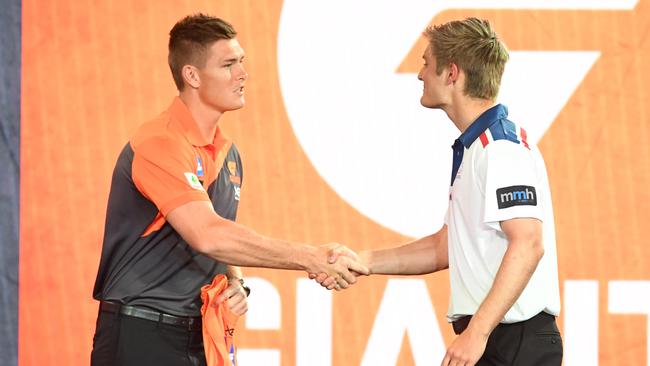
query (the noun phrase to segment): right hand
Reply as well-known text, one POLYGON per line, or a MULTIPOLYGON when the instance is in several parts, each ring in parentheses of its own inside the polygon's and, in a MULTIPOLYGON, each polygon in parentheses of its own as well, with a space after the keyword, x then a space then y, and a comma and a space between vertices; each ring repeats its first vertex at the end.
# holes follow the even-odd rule
POLYGON ((356 277, 370 274, 367 264, 360 260, 360 257, 353 251, 341 244, 335 243, 334 243, 321 246, 321 248, 328 248, 327 262, 333 265, 339 261, 343 263, 355 263, 363 268, 365 270, 358 270, 349 266, 349 268, 353 278, 345 277, 344 278, 347 283, 342 283, 336 277, 324 272, 309 272, 309 278, 314 280, 322 286, 330 290, 334 289, 338 290, 349 287, 349 285, 356 283, 356 277))
POLYGON ((343 245, 336 243, 331 243, 319 247, 317 250, 317 259, 308 271, 310 278, 315 279, 325 288, 338 290, 347 288, 352 284, 356 283, 356 277, 360 275, 369 275, 369 269, 359 261, 358 255, 343 245))

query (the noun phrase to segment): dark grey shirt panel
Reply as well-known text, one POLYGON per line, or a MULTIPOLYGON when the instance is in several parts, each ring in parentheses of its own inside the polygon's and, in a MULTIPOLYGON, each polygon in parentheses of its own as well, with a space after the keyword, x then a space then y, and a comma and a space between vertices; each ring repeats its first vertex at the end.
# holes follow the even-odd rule
POLYGON ((0 25, 2 25, 0 33, 0 215, 2 219, 0 223, 0 262, 0 345, 1 355, 0 364, 8 366, 17 366, 18 344, 18 295, 19 229, 20 132, 21 58, 21 0, 4 0, 0 13, 0 25))
MULTIPOLYGON (((158 214, 158 208, 138 191, 132 179, 131 169, 133 158, 133 151, 128 143, 120 155, 114 171, 108 205, 105 234, 100 265, 94 291, 94 297, 99 300, 115 301, 125 304, 149 307, 166 313, 183 316, 200 316, 200 288, 204 285, 209 284, 216 275, 226 271, 226 265, 205 256, 192 249, 168 223, 145 237, 141 236, 158 214)), ((239 193, 228 169, 228 165, 225 161, 217 179, 208 187, 207 192, 217 213, 226 219, 235 220, 239 193)), ((241 161, 236 148, 233 144, 226 157, 226 161, 236 161, 236 166, 241 167, 241 161)))

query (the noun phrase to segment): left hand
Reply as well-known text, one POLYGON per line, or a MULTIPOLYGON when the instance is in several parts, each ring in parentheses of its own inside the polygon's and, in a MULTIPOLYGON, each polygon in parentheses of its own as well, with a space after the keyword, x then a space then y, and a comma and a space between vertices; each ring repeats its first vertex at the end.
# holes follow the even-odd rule
POLYGON ((229 279, 229 286, 220 294, 216 300, 215 305, 222 303, 223 301, 227 301, 227 305, 231 312, 239 316, 243 315, 247 312, 248 308, 247 299, 246 293, 241 284, 237 279, 229 279))
POLYGON ((440 366, 472 366, 476 364, 483 354, 485 350, 487 342, 487 337, 474 331, 469 327, 456 338, 448 348, 444 358, 440 366))

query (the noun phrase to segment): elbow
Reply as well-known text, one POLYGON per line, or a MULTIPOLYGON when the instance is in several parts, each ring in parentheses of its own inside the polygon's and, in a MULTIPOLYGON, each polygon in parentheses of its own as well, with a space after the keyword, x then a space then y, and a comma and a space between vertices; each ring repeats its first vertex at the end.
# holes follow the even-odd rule
POLYGON ((186 242, 195 250, 200 253, 207 256, 214 258, 218 256, 219 242, 214 238, 220 238, 219 234, 215 236, 213 230, 202 230, 199 232, 195 232, 190 238, 186 238, 186 242))
POLYGON ((512 251, 513 255, 529 262, 535 264, 539 263, 544 255, 545 251, 542 240, 535 238, 530 238, 525 240, 517 241, 510 242, 508 251, 512 251))
POLYGON ((217 217, 217 220, 213 220, 203 223, 193 234, 193 240, 190 244, 194 249, 202 254, 217 260, 221 261, 224 250, 224 246, 228 241, 229 234, 224 225, 226 220, 217 217))
POLYGON ((207 240, 200 238, 199 239, 191 240, 186 240, 186 241, 190 247, 196 251, 202 254, 206 255, 211 256, 213 249, 211 243, 207 240))
POLYGON ((227 261, 231 258, 226 254, 233 251, 229 246, 230 242, 228 232, 220 225, 212 225, 205 228, 199 235, 195 235, 192 241, 188 241, 188 243, 193 249, 202 254, 218 261, 230 264, 232 264, 227 261))
POLYGON ((540 237, 539 239, 533 240, 531 247, 536 262, 540 261, 544 255, 545 251, 543 243, 543 242, 540 237))

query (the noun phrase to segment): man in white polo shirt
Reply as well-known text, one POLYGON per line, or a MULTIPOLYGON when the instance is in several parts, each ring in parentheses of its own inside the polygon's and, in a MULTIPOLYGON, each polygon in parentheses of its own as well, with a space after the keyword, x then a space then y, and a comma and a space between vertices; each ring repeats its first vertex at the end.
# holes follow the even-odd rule
MULTIPOLYGON (((508 52, 487 21, 469 18, 428 28, 425 33, 429 41, 423 56, 424 64, 417 77, 425 84, 421 102, 424 107, 442 109, 462 133, 453 146, 453 161, 449 206, 444 225, 437 233, 394 248, 359 253, 362 264, 366 264, 372 274, 420 275, 449 268, 451 289, 448 318, 458 336, 448 348, 441 365, 562 365, 562 342, 555 320, 560 308, 554 224, 549 184, 543 159, 538 149, 527 141, 525 130, 508 119, 507 107, 495 103, 508 52)), ((312 274, 323 286, 332 287, 335 279, 322 274, 312 274)), ((330 261, 335 261, 339 255, 346 255, 346 248, 342 247, 332 253, 330 261)))

